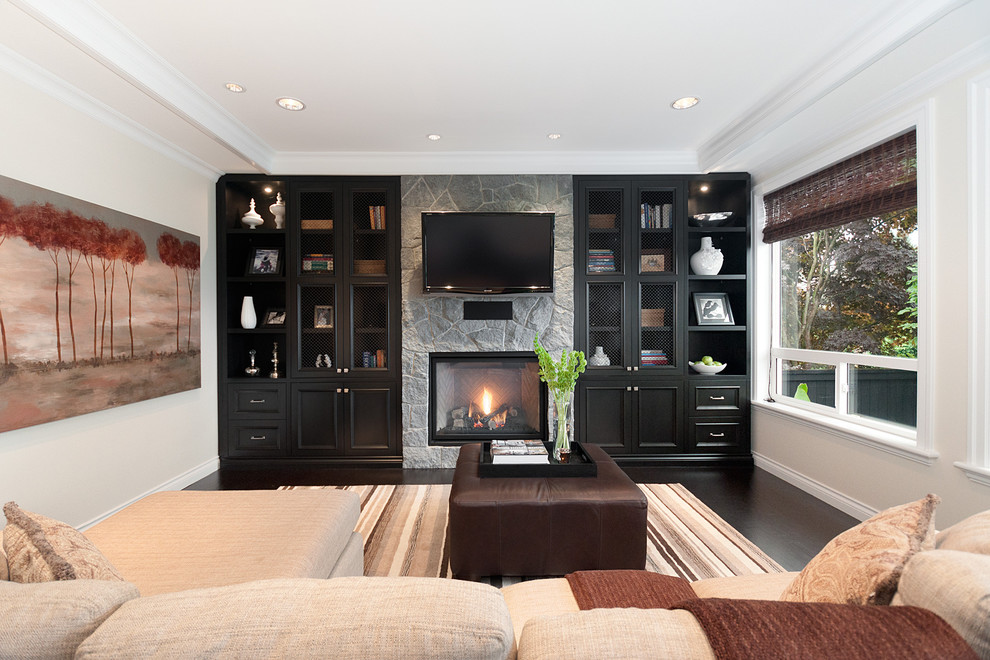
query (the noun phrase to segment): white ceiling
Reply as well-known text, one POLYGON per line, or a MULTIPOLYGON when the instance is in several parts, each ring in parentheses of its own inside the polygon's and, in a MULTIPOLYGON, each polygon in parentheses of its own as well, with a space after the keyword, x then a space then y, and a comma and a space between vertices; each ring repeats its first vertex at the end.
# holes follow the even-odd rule
POLYGON ((129 0, 0 0, 0 59, 53 87, 71 86, 96 107, 113 111, 152 141, 160 140, 192 160, 213 171, 329 171, 348 161, 353 173, 375 169, 375 159, 400 173, 455 170, 454 163, 494 173, 502 162, 509 171, 519 171, 519 157, 550 171, 690 171, 722 168, 742 148, 962 5, 966 0, 707 1, 613 0, 607 3, 584 0, 368 0, 348 3, 311 0, 173 0, 153 2, 129 0), (277 107, 274 99, 285 94, 305 101, 306 111, 291 113, 277 107), (688 94, 703 99, 692 110, 673 111, 670 102, 688 94), (227 81, 239 82, 248 91, 235 95, 223 89, 227 81), (441 134, 440 142, 426 140, 428 133, 441 134))

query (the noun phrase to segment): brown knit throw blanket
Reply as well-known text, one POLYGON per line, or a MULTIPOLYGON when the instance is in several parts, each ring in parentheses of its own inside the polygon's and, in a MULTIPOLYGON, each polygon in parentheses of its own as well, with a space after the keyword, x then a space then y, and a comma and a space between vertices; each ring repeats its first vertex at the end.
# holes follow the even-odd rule
POLYGON ((887 658, 901 660, 978 660, 978 656, 949 624, 932 612, 918 607, 783 602, 777 601, 707 598, 697 598, 689 583, 681 578, 634 570, 583 571, 565 575, 581 610, 604 608, 682 609, 690 612, 700 623, 718 660, 815 660, 837 658, 844 660, 875 660, 887 658))
POLYGON ((580 609, 613 608, 624 608, 629 607, 646 609, 661 608, 667 609, 679 602, 697 597, 687 580, 674 576, 668 576, 641 570, 603 570, 599 571, 581 571, 565 575, 580 609))
POLYGON ((903 606, 872 606, 826 603, 811 603, 705 598, 682 602, 674 608, 690 611, 701 623, 718 660, 733 660, 779 658, 793 660, 817 660, 823 658, 841 658, 845 660, 875 660, 879 658, 929 660, 976 660, 976 654, 949 624, 932 612, 922 608, 903 606))

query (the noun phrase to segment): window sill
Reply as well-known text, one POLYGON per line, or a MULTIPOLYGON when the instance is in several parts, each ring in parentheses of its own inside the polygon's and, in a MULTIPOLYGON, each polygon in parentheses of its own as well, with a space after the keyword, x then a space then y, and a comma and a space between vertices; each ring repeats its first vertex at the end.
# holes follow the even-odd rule
POLYGON ((963 462, 956 462, 955 466, 964 472, 971 481, 986 486, 990 486, 990 469, 972 464, 963 462))
POLYGON ((867 446, 928 466, 932 465, 939 456, 937 452, 919 449, 915 443, 900 436, 870 428, 857 424, 774 402, 762 401, 753 401, 751 405, 771 415, 794 422, 813 429, 827 432, 839 438, 867 446))

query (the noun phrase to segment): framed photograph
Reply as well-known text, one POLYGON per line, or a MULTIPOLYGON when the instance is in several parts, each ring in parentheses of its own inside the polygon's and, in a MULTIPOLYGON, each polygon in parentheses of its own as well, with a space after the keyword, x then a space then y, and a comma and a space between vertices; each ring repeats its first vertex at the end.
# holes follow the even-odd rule
POLYGON ((326 329, 333 328, 333 306, 325 305, 316 305, 314 308, 314 318, 313 327, 326 329))
POLYGON ((286 319, 286 310, 283 308, 268 308, 264 315, 262 325, 269 327, 280 327, 285 325, 286 319))
POLYGON ((693 301, 698 325, 735 325, 727 293, 693 293, 693 301))
POLYGON ((251 252, 246 275, 279 275, 281 266, 281 252, 280 248, 254 248, 251 252))

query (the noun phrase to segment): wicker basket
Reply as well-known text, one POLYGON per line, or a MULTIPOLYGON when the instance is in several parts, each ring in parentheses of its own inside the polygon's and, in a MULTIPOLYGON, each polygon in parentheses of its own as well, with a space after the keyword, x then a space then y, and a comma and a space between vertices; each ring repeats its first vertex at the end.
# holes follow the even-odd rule
POLYGON ((654 308, 652 309, 641 309, 641 327, 661 327, 665 325, 665 308, 654 308))
POLYGON ((356 259, 354 262, 354 274, 385 274, 385 260, 360 260, 356 259))
POLYGON ((589 214, 588 219, 589 227, 599 229, 612 229, 616 228, 616 224, 617 214, 589 214))

